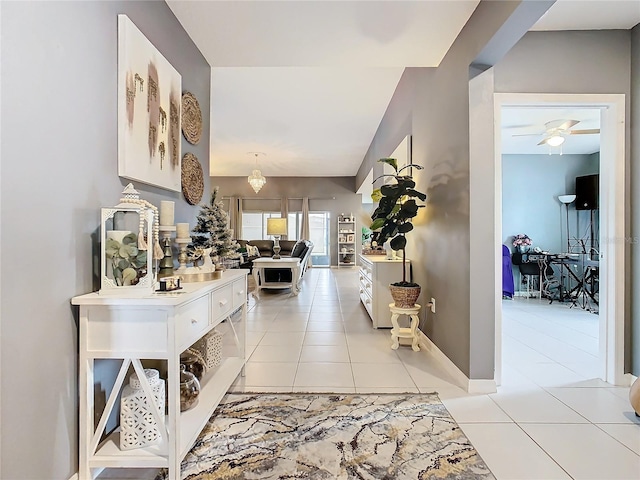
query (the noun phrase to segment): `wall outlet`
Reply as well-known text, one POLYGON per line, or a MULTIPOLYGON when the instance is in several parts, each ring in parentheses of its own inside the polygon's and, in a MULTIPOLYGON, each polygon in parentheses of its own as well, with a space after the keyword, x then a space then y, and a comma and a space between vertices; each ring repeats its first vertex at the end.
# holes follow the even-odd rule
POLYGON ((435 314, 436 312, 436 303, 435 298, 432 297, 430 300, 429 304, 431 312, 435 314))

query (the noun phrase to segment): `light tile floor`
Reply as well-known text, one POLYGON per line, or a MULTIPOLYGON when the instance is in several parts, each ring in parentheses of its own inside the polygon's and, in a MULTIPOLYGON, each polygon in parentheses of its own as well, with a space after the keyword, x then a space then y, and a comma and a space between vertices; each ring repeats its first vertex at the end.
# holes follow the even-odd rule
MULTIPOLYGON (((628 388, 615 387, 597 379, 598 316, 582 310, 532 299, 503 300, 503 383, 493 395, 470 395, 457 386, 442 366, 426 352, 413 352, 408 346, 391 351, 389 330, 374 330, 358 296, 357 269, 315 269, 307 270, 299 297, 283 292, 265 291, 258 303, 251 297, 247 324, 249 357, 245 377, 238 379, 231 389, 235 391, 370 393, 375 392, 437 392, 445 405, 499 480, 526 479, 590 479, 595 480, 640 479, 640 420, 634 414, 628 402, 628 388)), ((141 479, 141 477, 124 476, 100 478, 141 479)))

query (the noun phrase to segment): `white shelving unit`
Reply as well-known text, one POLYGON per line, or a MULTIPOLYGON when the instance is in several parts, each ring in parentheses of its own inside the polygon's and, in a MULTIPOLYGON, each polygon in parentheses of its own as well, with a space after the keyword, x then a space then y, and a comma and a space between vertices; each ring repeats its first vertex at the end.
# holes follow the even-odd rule
POLYGON ((338 221, 338 266, 356 266, 356 223, 354 217, 339 216, 338 221))
POLYGON ((80 391, 79 480, 92 480, 105 468, 168 468, 168 480, 180 480, 180 464, 209 418, 237 376, 243 372, 246 359, 246 326, 247 270, 226 270, 221 279, 207 282, 185 284, 182 290, 153 294, 138 298, 93 293, 72 298, 72 304, 80 306, 79 327, 79 379, 80 391), (142 370, 144 360, 163 360, 166 364, 167 412, 152 411, 160 427, 162 441, 155 445, 129 450, 120 450, 119 428, 113 432, 105 432, 107 421, 117 402, 119 392, 127 380, 130 366, 136 371, 148 398, 152 398, 151 388, 142 370), (202 380, 197 404, 190 410, 180 413, 179 376, 179 355, 215 327, 223 336, 223 359, 220 365, 205 374, 202 380), (104 409, 96 412, 94 397, 94 363, 102 359, 121 360, 121 366, 104 409), (93 426, 97 414, 100 418, 98 425, 93 426), (107 433, 105 440, 100 438, 107 433))

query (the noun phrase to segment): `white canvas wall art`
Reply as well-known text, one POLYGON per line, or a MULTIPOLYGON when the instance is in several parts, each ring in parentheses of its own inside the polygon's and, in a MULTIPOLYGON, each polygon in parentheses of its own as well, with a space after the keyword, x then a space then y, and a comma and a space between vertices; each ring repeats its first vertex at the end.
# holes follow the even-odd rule
POLYGON ((118 174, 128 179, 175 191, 181 191, 180 117, 181 107, 181 76, 126 15, 118 15, 118 174))

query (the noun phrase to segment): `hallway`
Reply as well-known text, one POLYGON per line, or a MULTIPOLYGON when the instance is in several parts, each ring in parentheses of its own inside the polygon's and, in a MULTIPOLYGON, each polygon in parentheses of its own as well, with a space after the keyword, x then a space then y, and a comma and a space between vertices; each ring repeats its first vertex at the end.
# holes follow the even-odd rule
MULTIPOLYGON (((285 291, 266 291, 259 302, 250 297, 247 327, 249 357, 245 377, 237 380, 230 391, 265 392, 379 392, 437 392, 442 401, 498 480, 549 480, 553 479, 638 480, 640 470, 640 418, 636 418, 628 400, 629 388, 615 387, 595 378, 597 346, 597 316, 562 304, 549 305, 538 300, 503 301, 504 382, 493 395, 468 394, 455 384, 443 367, 425 351, 414 352, 406 345, 395 351, 390 349, 389 329, 373 330, 369 316, 359 302, 357 268, 336 269, 312 268, 305 275, 300 295, 296 297, 285 291)), ((103 471, 99 479, 154 480, 156 470, 124 470, 103 471)))
POLYGON ((640 419, 636 418, 628 401, 628 388, 615 387, 595 378, 597 347, 597 316, 565 305, 516 300, 504 303, 504 379, 496 394, 469 395, 456 385, 443 367, 425 352, 414 352, 407 346, 395 351, 390 349, 389 330, 374 330, 358 296, 357 269, 315 269, 307 271, 300 296, 296 297, 283 292, 267 294, 257 303, 251 298, 248 323, 249 358, 246 377, 237 381, 233 387, 235 391, 398 392, 436 392, 498 479, 637 479, 640 471, 640 419), (552 321, 547 314, 552 311, 555 317, 563 319, 550 336, 541 333, 536 326, 552 321))

